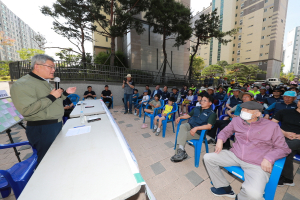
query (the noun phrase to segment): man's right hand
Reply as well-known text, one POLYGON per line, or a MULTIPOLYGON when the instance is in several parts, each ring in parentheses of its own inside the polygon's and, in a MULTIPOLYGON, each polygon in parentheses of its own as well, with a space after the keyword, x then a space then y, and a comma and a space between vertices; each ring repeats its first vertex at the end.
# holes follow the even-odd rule
POLYGON ((58 90, 54 89, 49 93, 52 95, 57 98, 61 97, 61 96, 63 92, 63 90, 61 89, 56 89, 58 90))
POLYGON ((223 146, 223 141, 220 139, 218 139, 215 147, 215 153, 218 153, 216 154, 220 153, 221 150, 222 152, 223 146))

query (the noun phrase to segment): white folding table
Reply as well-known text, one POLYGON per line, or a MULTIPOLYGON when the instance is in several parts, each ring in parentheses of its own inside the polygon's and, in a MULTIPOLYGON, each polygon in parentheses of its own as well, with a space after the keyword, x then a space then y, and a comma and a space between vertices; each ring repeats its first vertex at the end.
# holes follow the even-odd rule
POLYGON ((99 114, 104 114, 105 112, 105 110, 102 104, 100 99, 95 99, 97 100, 91 100, 79 101, 78 103, 73 110, 70 115, 70 118, 75 118, 80 116, 81 109, 81 105, 77 105, 80 104, 83 102, 83 112, 85 116, 87 116, 99 114), (89 106, 93 106, 95 107, 85 108, 89 106))

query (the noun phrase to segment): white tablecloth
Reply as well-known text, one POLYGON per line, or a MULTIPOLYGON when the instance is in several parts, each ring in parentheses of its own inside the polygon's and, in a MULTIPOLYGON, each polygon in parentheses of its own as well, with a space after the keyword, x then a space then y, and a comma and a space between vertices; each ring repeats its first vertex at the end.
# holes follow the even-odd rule
MULTIPOLYGON (((83 112, 85 116, 87 116, 99 114, 104 114, 105 112, 105 110, 102 104, 100 99, 95 99, 97 100, 86 100, 82 102, 86 105, 82 105, 84 106, 83 112), (84 108, 87 106, 95 106, 91 108, 84 108)), ((70 115, 70 119, 71 118, 79 117, 80 115, 81 109, 81 105, 77 105, 83 101, 79 101, 78 103, 73 110, 70 115)))

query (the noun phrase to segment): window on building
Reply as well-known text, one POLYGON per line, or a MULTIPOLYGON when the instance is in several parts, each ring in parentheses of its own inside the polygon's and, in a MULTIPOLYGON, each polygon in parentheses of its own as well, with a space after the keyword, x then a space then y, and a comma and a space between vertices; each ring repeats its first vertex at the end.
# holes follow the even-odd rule
POLYGON ((250 36, 254 34, 252 33, 251 33, 246 36, 250 36))
POLYGON ((241 37, 243 36, 239 35, 238 38, 238 40, 241 40, 241 37))
POLYGON ((240 14, 240 17, 242 17, 244 13, 243 10, 240 14))
POLYGON ((265 11, 263 12, 267 12, 267 8, 263 10, 265 11))
POLYGON ((235 47, 235 44, 233 44, 233 47, 235 47))
POLYGON ((237 23, 237 21, 235 21, 235 26, 237 23))
POLYGON ((241 62, 240 61, 240 58, 237 58, 237 63, 241 62))
POLYGON ((264 46, 265 45, 260 45, 260 48, 263 48, 264 46))
POLYGON ((108 37, 106 37, 106 42, 108 42, 108 37))
POLYGON ((262 36, 261 39, 264 39, 266 37, 262 36))
POLYGON ((248 19, 253 19, 255 17, 253 16, 248 19))
POLYGON ((259 62, 258 65, 262 65, 262 62, 259 62))
POLYGON ((265 53, 265 55, 268 55, 270 53, 265 53))
POLYGON ((234 58, 232 58, 232 61, 234 61, 234 58))
POLYGON ((269 2, 267 1, 269 0, 265 0, 265 3, 269 2))
POLYGON ((250 26, 247 27, 249 28, 254 27, 252 26, 254 25, 250 25, 250 26))
POLYGON ((263 27, 262 30, 265 30, 265 27, 263 27))
POLYGON ((236 6, 236 9, 238 9, 238 6, 236 6))
POLYGON ((243 20, 240 20, 239 24, 242 25, 243 24, 243 20))
POLYGON ((263 22, 266 21, 266 18, 263 18, 263 22))
POLYGON ((235 17, 237 17, 237 14, 235 14, 235 17))
POLYGON ((263 56, 262 52, 261 54, 260 52, 260 57, 263 56))
POLYGON ((242 3, 241 6, 241 8, 244 7, 244 3, 242 3))
POLYGON ((241 48, 241 43, 238 43, 238 48, 241 48))
POLYGON ((238 50, 237 53, 237 55, 240 55, 240 50, 238 50))
POLYGON ((233 51, 233 55, 235 52, 236 51, 233 51))
POLYGON ((283 23, 283 19, 281 19, 281 23, 283 23))
POLYGON ((249 44, 253 42, 251 41, 249 42, 246 43, 249 44))
POLYGON ((246 58, 246 60, 250 60, 252 58, 246 58))
POLYGON ((242 33, 242 28, 239 28, 239 33, 242 33))

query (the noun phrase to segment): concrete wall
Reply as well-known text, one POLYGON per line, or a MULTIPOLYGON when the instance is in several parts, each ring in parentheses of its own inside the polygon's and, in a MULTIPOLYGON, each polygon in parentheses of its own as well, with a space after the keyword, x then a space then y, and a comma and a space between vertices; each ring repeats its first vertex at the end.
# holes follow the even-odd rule
MULTIPOLYGON (((124 94, 124 90, 122 88, 122 83, 112 83, 98 82, 100 83, 94 82, 90 82, 86 81, 82 82, 63 82, 63 80, 60 84, 60 87, 66 89, 69 87, 77 87, 76 94, 80 95, 80 99, 84 98, 83 97, 84 92, 87 91, 87 86, 92 86, 93 90, 96 94, 97 95, 97 99, 100 99, 101 95, 101 93, 104 89, 104 86, 107 84, 113 95, 114 99, 114 106, 124 105, 123 104, 122 99, 124 94)), ((140 95, 142 94, 145 89, 145 85, 136 85, 135 88, 138 89, 140 95)), ((153 93, 155 86, 150 86, 150 89, 153 93)), ((9 88, 14 83, 10 82, 9 83, 9 88)), ((169 93, 171 90, 171 86, 169 86, 169 93)), ((8 91, 8 87, 4 88, 4 89, 8 91)), ((162 88, 164 86, 161 86, 161 90, 162 88)))

